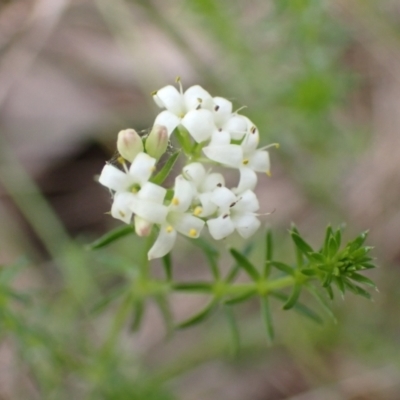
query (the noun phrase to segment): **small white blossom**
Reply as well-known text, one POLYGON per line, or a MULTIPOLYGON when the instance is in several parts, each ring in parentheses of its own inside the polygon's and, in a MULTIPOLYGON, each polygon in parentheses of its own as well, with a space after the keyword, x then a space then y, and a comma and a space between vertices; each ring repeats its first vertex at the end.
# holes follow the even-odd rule
POLYGON ((236 230, 242 238, 248 238, 253 235, 260 226, 260 222, 255 213, 259 208, 259 204, 256 196, 252 191, 248 190, 238 196, 224 186, 213 191, 212 201, 218 206, 218 217, 207 221, 207 225, 211 235, 215 240, 219 240, 225 238, 230 235, 236 230))
POLYGON ((174 246, 177 236, 177 232, 192 238, 197 238, 205 223, 201 219, 194 216, 187 211, 190 207, 195 193, 192 184, 186 180, 180 175, 175 179, 174 196, 169 206, 161 205, 160 198, 152 200, 148 198, 135 198, 131 205, 131 210, 139 217, 151 223, 154 223, 160 226, 159 234, 155 242, 147 254, 149 259, 162 257, 168 253, 174 246))

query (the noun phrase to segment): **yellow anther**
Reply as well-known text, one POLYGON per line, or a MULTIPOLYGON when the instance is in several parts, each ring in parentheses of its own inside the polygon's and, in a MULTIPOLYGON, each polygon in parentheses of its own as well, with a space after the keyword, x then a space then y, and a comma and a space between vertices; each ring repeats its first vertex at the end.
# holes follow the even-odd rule
POLYGON ((167 226, 166 230, 168 232, 166 233, 171 233, 173 231, 173 227, 171 226, 167 226))
POLYGON ((130 192, 134 194, 138 193, 139 189, 138 187, 134 186, 133 186, 130 191, 132 191, 130 192))
POLYGON ((189 235, 191 237, 196 237, 198 234, 197 230, 193 228, 191 230, 190 228, 189 235))
POLYGON ((247 165, 249 162, 249 160, 247 159, 245 159, 242 161, 243 165, 247 165))
POLYGON ((280 144, 278 143, 276 143, 275 146, 278 150, 280 148, 280 144))
POLYGON ((182 118, 185 116, 185 112, 184 114, 183 112, 179 114, 179 117, 182 118))
POLYGON ((126 161, 125 160, 122 156, 120 156, 117 158, 117 162, 123 165, 124 165, 126 161))
POLYGON ((177 83, 181 81, 181 77, 179 76, 178 75, 175 79, 176 84, 177 83))
POLYGON ((194 209, 193 214, 193 215, 198 216, 201 214, 203 210, 202 207, 198 206, 194 209))
POLYGON ((180 203, 178 198, 174 197, 171 202, 172 204, 176 206, 180 204, 178 203, 180 203))
POLYGON ((269 169, 267 172, 266 170, 266 175, 270 177, 271 177, 271 173, 269 169))
POLYGON ((157 90, 153 91, 151 93, 152 97, 153 96, 157 95, 157 90))
POLYGON ((120 211, 119 212, 120 216, 123 218, 124 218, 126 214, 124 212, 120 211))

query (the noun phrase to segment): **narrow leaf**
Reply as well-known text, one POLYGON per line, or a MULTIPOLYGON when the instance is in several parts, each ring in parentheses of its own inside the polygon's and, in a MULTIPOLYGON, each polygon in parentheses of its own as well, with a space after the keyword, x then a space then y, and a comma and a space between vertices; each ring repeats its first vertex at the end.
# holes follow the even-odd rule
POLYGON ((268 229, 266 233, 265 241, 266 251, 265 261, 263 275, 265 278, 269 276, 271 268, 271 264, 270 263, 273 257, 273 242, 272 233, 270 229, 268 229))
POLYGON ((257 280, 261 277, 259 273, 255 267, 245 256, 234 249, 230 249, 230 252, 235 259, 239 265, 241 267, 242 267, 253 280, 257 280))
POLYGON ((306 285, 306 288, 311 294, 318 302, 329 317, 332 319, 334 323, 337 323, 337 320, 334 314, 331 309, 330 305, 325 297, 317 290, 311 285, 306 285))
POLYGON ((267 337, 270 343, 273 341, 274 337, 274 329, 272 316, 270 308, 269 300, 268 296, 263 296, 260 298, 261 302, 261 309, 263 322, 266 329, 267 337))
POLYGON ((172 279, 172 262, 171 253, 169 253, 162 257, 163 266, 165 271, 167 281, 171 281, 172 279))
POLYGON ((332 258, 335 256, 339 248, 338 244, 334 236, 332 236, 329 241, 328 254, 329 257, 332 258))
MULTIPOLYGON (((235 279, 241 268, 239 264, 237 263, 235 263, 230 270, 227 275, 225 279, 225 282, 229 283, 233 281, 235 279)), ((243 255, 247 257, 251 252, 251 251, 253 248, 253 243, 249 243, 242 252, 243 255)))
POLYGON ((284 305, 283 308, 285 310, 291 309, 296 303, 299 297, 301 292, 302 286, 298 284, 294 284, 292 292, 287 301, 284 305))
POLYGON ((257 290, 255 289, 251 289, 246 292, 240 295, 233 297, 230 298, 224 301, 224 304, 231 305, 243 302, 249 299, 254 296, 257 292, 257 290))
POLYGON ((102 311, 112 302, 120 296, 127 290, 127 286, 122 286, 124 287, 120 287, 116 288, 106 295, 101 297, 101 299, 94 304, 90 310, 91 313, 96 314, 100 313, 102 311))
POLYGON ((368 234, 368 231, 364 231, 366 232, 363 232, 352 241, 348 243, 346 247, 348 248, 350 253, 351 253, 358 249, 362 246, 366 239, 368 234))
POLYGON ((123 237, 134 233, 134 227, 130 225, 123 225, 116 228, 102 236, 98 239, 91 243, 86 246, 88 250, 93 250, 98 249, 104 247, 117 240, 123 237))
POLYGON ((365 298, 370 300, 371 298, 371 294, 364 289, 350 282, 350 281, 346 279, 345 278, 344 283, 347 289, 357 295, 359 295, 365 298))
POLYGON ((162 168, 154 177, 150 179, 151 182, 157 184, 157 185, 161 185, 165 180, 168 176, 172 170, 180 154, 180 151, 178 151, 171 155, 171 156, 166 162, 162 168))
POLYGON ((202 250, 206 256, 207 260, 213 276, 215 280, 219 280, 220 276, 220 272, 219 270, 218 263, 219 251, 208 242, 208 241, 201 237, 197 238, 199 239, 193 240, 189 238, 187 239, 191 241, 191 242, 202 250))
POLYGON ((134 311, 134 314, 131 326, 131 330, 134 332, 138 331, 141 325, 141 323, 143 319, 145 309, 145 305, 144 301, 140 300, 136 300, 133 307, 134 311))
POLYGON ((369 286, 373 288, 376 288, 376 284, 370 279, 360 274, 356 273, 352 273, 349 277, 353 280, 358 281, 356 282, 362 283, 369 286))
POLYGON ((272 261, 271 264, 273 266, 283 272, 289 275, 294 275, 295 273, 294 269, 288 265, 284 263, 276 261, 272 261))
MULTIPOLYGON (((300 314, 307 317, 315 322, 319 324, 323 324, 323 319, 315 312, 305 305, 299 302, 298 302, 294 305, 293 310, 294 310, 300 314)), ((270 292, 270 295, 276 298, 281 301, 286 302, 287 302, 288 296, 282 293, 277 291, 272 291, 274 292, 270 292)))
POLYGON ((194 315, 188 319, 176 325, 176 329, 181 329, 189 327, 199 323, 203 321, 212 314, 215 310, 218 304, 218 302, 214 299, 206 305, 202 310, 194 315))
POLYGON ((296 233, 295 232, 291 232, 291 236, 297 249, 302 253, 308 257, 309 253, 313 253, 314 252, 311 246, 300 236, 296 233))
POLYGON ((211 283, 207 282, 189 282, 187 283, 175 283, 172 285, 172 289, 176 291, 201 292, 210 293, 213 291, 213 286, 211 283))
POLYGON ((154 297, 154 299, 159 309, 164 322, 167 335, 171 335, 173 328, 173 318, 169 303, 167 296, 159 295, 154 297))
POLYGON ((330 239, 333 235, 333 230, 331 226, 329 224, 326 230, 324 242, 323 249, 323 254, 326 256, 328 256, 329 250, 329 243, 330 239))
POLYGON ((238 353, 240 349, 240 334, 238 326, 232 307, 228 306, 225 306, 224 309, 228 324, 232 335, 231 334, 232 340, 232 351, 233 355, 239 354, 238 353))

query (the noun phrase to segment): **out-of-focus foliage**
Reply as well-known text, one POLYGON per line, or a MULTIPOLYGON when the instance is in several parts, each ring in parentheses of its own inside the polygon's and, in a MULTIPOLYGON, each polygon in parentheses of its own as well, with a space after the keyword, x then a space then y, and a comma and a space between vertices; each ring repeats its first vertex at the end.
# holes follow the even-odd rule
MULTIPOLYGON (((306 400, 326 398, 398 399, 400 375, 398 336, 398 249, 400 179, 398 159, 399 71, 399 7, 396 1, 276 0, 272 1, 188 0, 183 1, 93 0, 19 0, 0 3, 0 183, 1 257, 12 261, 24 254, 30 261, 13 279, 17 264, 5 261, 0 275, 1 329, 1 361, 0 394, 9 399, 197 399, 284 399, 297 395, 306 400), (258 126, 266 144, 272 141, 282 144, 273 161, 273 176, 262 194, 266 212, 276 209, 272 216, 276 258, 290 265, 289 243, 281 232, 294 219, 313 245, 322 243, 321 226, 347 221, 349 234, 368 228, 382 267, 373 274, 381 294, 373 294, 374 302, 346 295, 346 307, 335 298, 332 306, 337 323, 326 321, 322 329, 279 309, 289 300, 287 292, 261 301, 264 321, 259 320, 259 305, 250 300, 238 305, 233 316, 230 305, 223 309, 227 318, 213 317, 190 330, 179 331, 167 341, 170 317, 162 290, 144 303, 124 295, 140 286, 146 242, 131 235, 97 252, 88 252, 84 245, 99 234, 89 230, 91 211, 106 221, 107 194, 99 190, 90 197, 85 190, 99 166, 91 168, 88 153, 66 167, 74 175, 55 174, 56 189, 42 193, 32 179, 38 159, 42 168, 55 169, 86 142, 114 149, 115 133, 129 125, 138 130, 152 126, 151 91, 171 82, 179 74, 184 84, 199 83, 212 93, 225 93, 238 107, 249 106, 249 111, 243 110, 258 126), (63 225, 83 220, 77 239, 69 237, 63 225), (263 323, 272 337, 271 315, 275 325, 275 345, 267 348, 263 323), (78 192, 62 197, 83 176, 85 181, 78 192), (240 330, 241 343, 237 359, 230 358, 233 341, 238 344, 240 330), (47 201, 59 199, 57 216, 47 201)), ((177 274, 183 282, 207 280, 201 251, 182 242, 173 256, 177 274)), ((202 298, 171 299, 172 312, 178 321, 187 321, 196 310, 206 309, 202 298)), ((250 263, 260 266, 264 259, 265 240, 261 238, 252 251, 242 251, 250 263)), ((344 253, 337 273, 350 273, 350 289, 360 276, 348 270, 344 253)), ((302 303, 320 299, 322 309, 328 311, 325 298, 303 291, 302 303)), ((151 268, 154 274, 171 273, 171 260, 166 259, 164 272, 160 264, 151 268)), ((244 270, 222 271, 241 281, 244 270)), ((228 253, 220 257, 222 265, 232 266, 228 253)), ((211 265, 215 254, 209 250, 206 258, 211 265)))

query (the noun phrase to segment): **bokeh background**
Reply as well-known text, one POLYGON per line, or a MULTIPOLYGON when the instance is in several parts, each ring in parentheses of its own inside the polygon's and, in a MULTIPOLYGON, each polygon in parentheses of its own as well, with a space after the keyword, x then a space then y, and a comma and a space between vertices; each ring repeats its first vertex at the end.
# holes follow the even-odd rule
MULTIPOLYGON (((28 305, 14 304, 0 278, 0 399, 96 399, 335 400, 400 399, 400 270, 400 3, 395 0, 147 0, 1 0, 0 5, 0 261, 3 267, 24 264, 11 286, 32 296, 28 305), (130 237, 97 253, 86 252, 84 245, 119 224, 106 215, 111 203, 108 192, 94 181, 105 161, 113 156, 117 131, 129 127, 139 130, 150 128, 158 111, 149 93, 173 82, 179 75, 185 88, 198 83, 214 95, 226 97, 259 127, 263 143, 280 142, 280 149, 271 151, 273 177, 264 179, 258 192, 263 210, 275 212, 264 219, 273 229, 278 250, 285 257, 290 245, 286 233, 292 220, 313 244, 319 244, 327 224, 347 224, 345 235, 348 239, 366 228, 380 268, 369 275, 377 281, 380 292, 373 294, 374 302, 350 295, 332 304, 339 323, 328 321, 321 327, 281 309, 278 303, 274 310, 277 335, 274 345, 268 345, 256 303, 249 302, 236 308, 242 338, 240 354, 231 356, 229 330, 221 314, 203 324, 167 337, 160 314, 151 302, 147 308, 141 329, 133 333, 129 323, 122 325, 117 350, 106 352, 95 352, 116 312, 112 304, 96 316, 86 312, 101 295, 136 278, 133 265, 141 256, 141 243, 130 237)), ((203 259, 183 240, 174 252, 177 274, 183 279, 208 278, 203 259)), ((176 320, 189 316, 205 301, 199 296, 176 296, 171 300, 176 320)), ((257 252, 262 253, 262 234, 257 252)))

